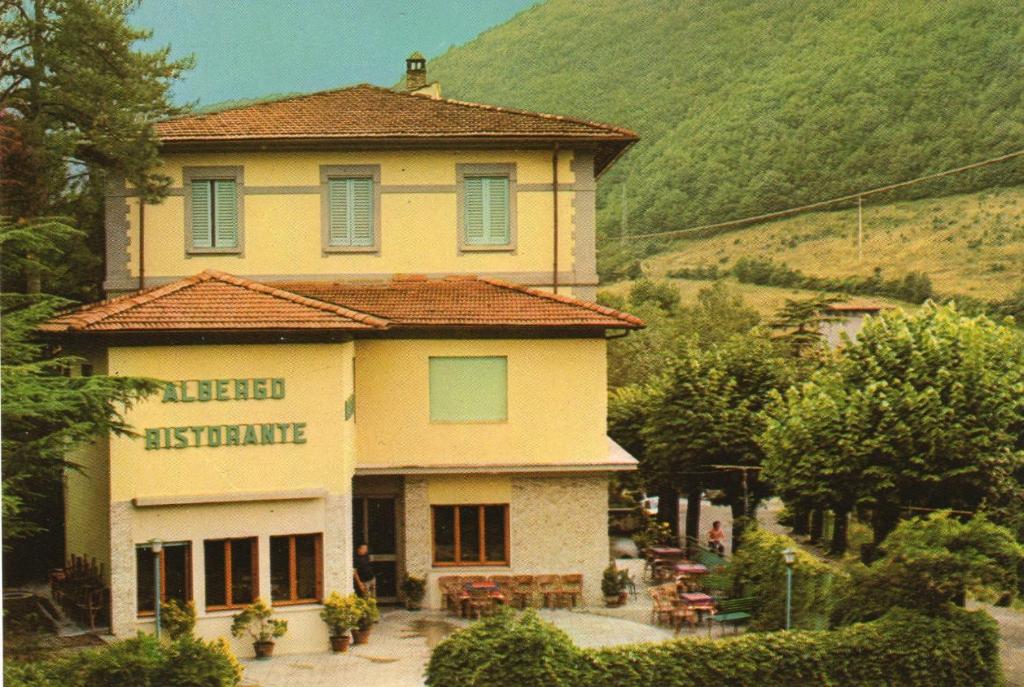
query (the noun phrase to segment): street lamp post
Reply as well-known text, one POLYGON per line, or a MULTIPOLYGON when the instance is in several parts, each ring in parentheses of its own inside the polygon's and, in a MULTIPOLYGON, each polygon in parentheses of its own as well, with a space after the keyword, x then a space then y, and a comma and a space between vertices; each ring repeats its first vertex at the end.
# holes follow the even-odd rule
POLYGON ((790 548, 786 548, 782 553, 787 569, 785 619, 785 629, 789 630, 791 627, 792 586, 793 567, 795 560, 795 551, 790 548))
POLYGON ((161 635, 161 587, 162 583, 161 574, 160 556, 162 549, 162 542, 156 539, 151 541, 151 549, 154 555, 154 594, 155 616, 155 635, 158 641, 161 635))

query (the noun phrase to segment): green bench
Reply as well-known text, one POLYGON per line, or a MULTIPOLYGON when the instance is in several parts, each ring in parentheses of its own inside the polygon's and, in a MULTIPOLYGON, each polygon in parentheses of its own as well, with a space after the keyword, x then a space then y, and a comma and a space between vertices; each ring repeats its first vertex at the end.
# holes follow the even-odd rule
POLYGON ((707 549, 699 549, 696 556, 696 562, 706 566, 709 570, 713 570, 725 564, 725 558, 718 554, 707 549))
POLYGON ((723 600, 718 602, 718 608, 716 613, 710 617, 709 630, 710 635, 712 623, 719 623, 723 625, 732 625, 738 629, 739 625, 749 621, 755 606, 756 599, 753 597, 745 597, 741 598, 723 600))

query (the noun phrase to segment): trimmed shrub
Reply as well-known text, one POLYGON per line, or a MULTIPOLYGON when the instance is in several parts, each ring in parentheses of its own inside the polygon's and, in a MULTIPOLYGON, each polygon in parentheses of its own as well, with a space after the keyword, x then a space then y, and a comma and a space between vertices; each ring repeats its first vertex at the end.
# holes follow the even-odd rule
POLYGON ((427 668, 427 684, 437 687, 504 687, 511 684, 520 687, 573 687, 584 684, 582 680, 587 667, 583 655, 564 632, 540 619, 535 611, 529 610, 519 614, 506 610, 455 633, 440 643, 434 650, 427 668))
POLYGON ((743 545, 734 555, 725 569, 726 591, 737 597, 755 597, 758 601, 749 627, 754 630, 776 630, 785 628, 786 568, 782 553, 787 548, 796 551, 793 574, 792 627, 806 629, 822 629, 827 626, 833 582, 838 571, 828 564, 817 559, 804 551, 791 538, 758 529, 752 529, 744 533, 743 545))
POLYGON ((894 687, 929 687, 939 682, 948 687, 970 687, 1001 684, 997 625, 987 614, 952 608, 947 618, 923 616, 904 609, 895 609, 878 621, 853 625, 834 631, 798 631, 748 634, 720 640, 691 638, 594 650, 576 648, 561 631, 539 621, 535 614, 495 617, 454 635, 437 646, 427 671, 427 684, 433 687, 488 687, 507 684, 519 687, 614 687, 651 684, 678 685, 725 684, 735 687, 887 685, 894 687))
POLYGON ((224 640, 209 642, 189 637, 169 642, 158 642, 152 635, 141 635, 136 638, 120 641, 101 649, 81 651, 69 657, 31 663, 4 662, 4 684, 14 687, 233 687, 241 683, 242 669, 224 640))

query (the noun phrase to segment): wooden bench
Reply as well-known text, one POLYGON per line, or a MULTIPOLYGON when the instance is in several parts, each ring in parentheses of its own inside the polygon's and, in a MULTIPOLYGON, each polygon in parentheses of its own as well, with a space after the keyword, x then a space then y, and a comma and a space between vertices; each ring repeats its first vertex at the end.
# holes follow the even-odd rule
POLYGON ((710 617, 709 630, 710 635, 712 623, 719 623, 723 625, 731 625, 738 629, 738 626, 746 622, 751 618, 756 602, 755 597, 744 597, 733 599, 723 600, 718 602, 717 612, 710 617))

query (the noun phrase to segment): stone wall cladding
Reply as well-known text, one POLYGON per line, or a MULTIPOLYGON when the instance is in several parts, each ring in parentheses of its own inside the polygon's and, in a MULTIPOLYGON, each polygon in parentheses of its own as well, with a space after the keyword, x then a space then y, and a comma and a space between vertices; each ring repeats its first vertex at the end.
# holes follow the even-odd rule
POLYGON ((579 573, 584 574, 584 604, 601 604, 600 579, 609 560, 607 474, 593 475, 530 475, 513 477, 510 510, 510 547, 511 567, 479 567, 433 568, 431 548, 431 518, 427 487, 428 478, 406 477, 405 489, 406 568, 411 575, 426 577, 428 582, 426 605, 431 608, 440 608, 437 578, 445 575, 579 573))
POLYGON ((110 508, 110 576, 111 598, 111 633, 119 637, 130 637, 136 635, 136 608, 135 549, 132 534, 133 505, 130 501, 112 502, 110 508))
POLYGON ((119 183, 112 182, 108 185, 105 199, 106 277, 104 288, 108 293, 137 287, 137 280, 132 280, 129 264, 131 260, 129 249, 129 206, 127 200, 129 192, 125 183, 122 179, 119 183))
POLYGON ((601 574, 609 560, 607 475, 568 475, 564 476, 524 476, 513 479, 510 531, 513 572, 519 573, 567 573, 578 572, 584 575, 585 600, 589 605, 601 602, 600 582, 601 574))
POLYGON ((352 499, 350 494, 331 494, 325 500, 325 521, 327 525, 323 534, 324 540, 324 595, 336 590, 342 593, 351 593, 353 589, 352 561, 353 557, 351 531, 352 533, 352 499))
POLYGON ((432 560, 431 545, 431 517, 426 478, 416 477, 406 477, 404 490, 405 568, 409 575, 421 577, 426 575, 430 569, 432 560))

